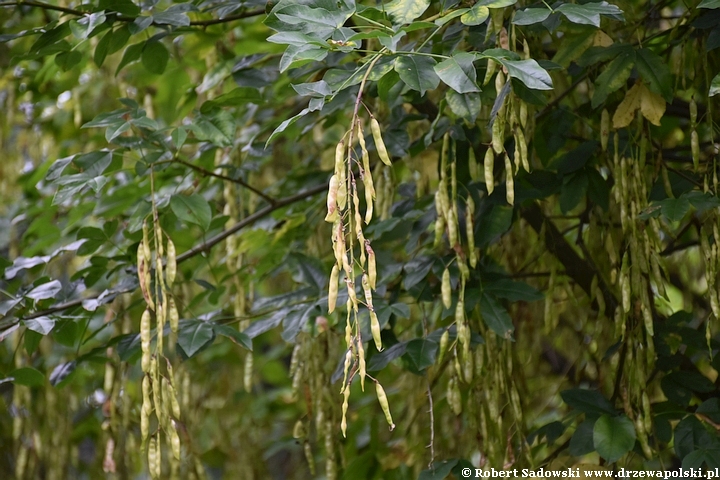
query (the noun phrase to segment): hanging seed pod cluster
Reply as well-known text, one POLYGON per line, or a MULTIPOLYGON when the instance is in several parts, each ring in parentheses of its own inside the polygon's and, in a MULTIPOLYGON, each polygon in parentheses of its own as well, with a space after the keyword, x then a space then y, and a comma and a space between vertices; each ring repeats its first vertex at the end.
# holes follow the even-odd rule
POLYGON ((178 475, 182 454, 177 422, 181 419, 180 404, 177 397, 177 389, 171 361, 165 356, 165 328, 169 325, 170 343, 167 347, 171 352, 178 332, 179 312, 170 290, 177 275, 176 249, 171 239, 164 235, 153 202, 152 235, 147 220, 143 224, 143 237, 137 251, 137 273, 146 307, 140 318, 141 362, 143 376, 141 385, 142 401, 140 412, 140 429, 143 448, 147 448, 148 469, 152 478, 163 478, 163 446, 167 445, 171 454, 167 461, 171 474, 178 475))
MULTIPOLYGON (((370 241, 364 237, 363 227, 372 220, 378 198, 391 197, 390 182, 382 182, 382 196, 376 189, 362 121, 359 116, 354 116, 350 130, 346 132, 336 146, 335 154, 334 171, 328 185, 326 221, 332 223, 332 242, 335 261, 330 276, 328 291, 328 310, 331 314, 336 310, 340 284, 344 284, 344 289, 347 294, 346 310, 345 342, 347 348, 343 369, 343 381, 340 393, 343 394, 341 431, 346 436, 347 421, 346 417, 348 406, 350 385, 357 374, 363 391, 365 386, 366 372, 365 353, 358 314, 361 305, 367 310, 372 338, 378 351, 383 351, 380 323, 373 304, 373 291, 377 286, 377 268, 375 254, 370 241), (365 211, 362 211, 359 182, 363 183, 365 211), (356 283, 359 279, 359 290, 356 283), (359 149, 358 155, 355 141, 359 149)), ((383 140, 378 120, 370 113, 370 129, 380 163, 389 170, 392 164, 383 140)), ((387 398, 380 384, 375 379, 377 396, 391 429, 395 426, 390 415, 387 398)), ((382 206, 381 211, 389 210, 389 206, 382 206)))

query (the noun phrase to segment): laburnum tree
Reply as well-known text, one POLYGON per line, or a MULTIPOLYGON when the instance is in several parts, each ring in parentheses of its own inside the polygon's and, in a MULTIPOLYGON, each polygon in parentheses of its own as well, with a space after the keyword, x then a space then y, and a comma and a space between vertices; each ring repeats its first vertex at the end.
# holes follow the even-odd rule
POLYGON ((720 356, 718 141, 720 70, 720 1, 314 0, 4 0, 0 2, 0 352, 0 472, 15 478, 443 479, 463 477, 463 469, 661 470, 720 467, 720 356))

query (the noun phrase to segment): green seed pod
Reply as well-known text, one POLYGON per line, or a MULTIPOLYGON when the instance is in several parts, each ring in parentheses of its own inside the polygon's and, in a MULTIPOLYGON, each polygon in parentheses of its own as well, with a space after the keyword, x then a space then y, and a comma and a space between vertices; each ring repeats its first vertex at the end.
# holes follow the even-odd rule
POLYGON ((379 382, 376 382, 376 392, 378 399, 391 431, 395 428, 392 417, 390 412, 388 400, 385 392, 383 388, 379 382))
POLYGON ((468 248, 468 257, 471 267, 474 268, 477 266, 477 254, 475 246, 474 229, 473 217, 475 208, 472 196, 468 195, 467 199, 466 220, 466 232, 468 248))
POLYGON ((519 116, 520 124, 523 129, 525 129, 527 125, 528 111, 527 105, 524 101, 520 101, 519 112, 519 116))
POLYGON ((697 104, 693 96, 689 104, 689 110, 690 116, 691 128, 694 129, 697 122, 697 104))
POLYGON ((253 362, 254 358, 252 352, 248 352, 245 357, 244 368, 243 382, 244 388, 246 392, 252 392, 253 380, 253 362))
POLYGON ((314 477, 316 473, 315 463, 310 442, 307 440, 305 440, 303 449, 306 460, 308 463, 308 467, 312 476, 314 477))
POLYGON ((478 165, 476 157, 475 152, 472 146, 470 146, 468 152, 468 164, 470 177, 472 181, 478 181, 479 179, 478 165))
POLYGON ((392 166, 392 164, 384 143, 382 137, 380 126, 377 120, 374 116, 371 116, 371 129, 377 152, 381 160, 384 164, 388 166, 392 166))
POLYGON ((142 354, 141 364, 143 372, 148 373, 151 366, 151 353, 150 349, 151 345, 151 317, 149 309, 146 309, 143 313, 141 318, 140 327, 141 346, 142 354))
POLYGON ((610 118, 607 109, 603 109, 601 116, 601 125, 600 129, 601 137, 601 146, 603 152, 607 151, 607 147, 609 138, 610 130, 610 118))
POLYGON ((331 313, 335 310, 338 293, 339 269, 337 264, 334 263, 329 282, 328 301, 328 313, 331 313))
POLYGON ((375 312, 372 309, 370 312, 370 318, 371 330, 374 342, 378 351, 382 351, 381 330, 379 320, 375 312))
POLYGON ((451 288, 450 273, 448 268, 445 268, 442 278, 441 290, 442 294, 442 302, 446 309, 450 308, 452 304, 451 292, 451 288))
POLYGON ((364 386, 366 375, 366 361, 364 347, 362 340, 359 338, 357 343, 358 351, 358 355, 359 371, 361 386, 361 390, 364 391, 364 386))
POLYGON ((347 389, 349 389, 349 385, 347 383, 348 375, 350 368, 352 364, 352 350, 348 349, 346 352, 343 367, 343 378, 342 385, 340 393, 343 393, 347 389))
POLYGON ((435 224, 435 235, 433 247, 435 248, 439 247, 442 243, 443 236, 445 228, 445 221, 443 216, 437 216, 435 224))
POLYGON ((523 130, 520 128, 516 128, 516 144, 518 144, 521 163, 526 172, 530 172, 530 168, 528 154, 527 144, 525 136, 523 130))
POLYGON ((150 474, 152 478, 160 478, 157 474, 158 462, 158 456, 157 452, 158 448, 155 437, 150 439, 148 447, 148 469, 150 474))
POLYGON ((450 209, 447 213, 448 234, 449 242, 452 249, 458 244, 458 231, 457 218, 456 213, 454 209, 450 209))
POLYGON ((168 302, 168 316, 170 323, 171 330, 174 334, 178 332, 179 322, 179 313, 175 303, 174 298, 169 297, 168 302))
POLYGON ((693 162, 694 167, 696 172, 699 168, 700 152, 699 144, 699 140, 698 136, 697 131, 693 130, 691 133, 691 150, 693 162))
POLYGON ((497 62, 489 58, 488 58, 487 62, 487 66, 484 79, 483 80, 483 86, 487 85, 492 78, 497 68, 497 62))
POLYGON ((302 439, 306 437, 307 433, 304 424, 301 420, 297 420, 297 421, 294 426, 293 431, 293 438, 298 439, 302 439))
POLYGON ((180 461, 181 455, 181 446, 180 439, 178 433, 176 429, 176 423, 173 419, 172 423, 172 427, 169 429, 168 434, 170 438, 172 452, 175 459, 180 461))
POLYGON ((496 154, 501 154, 504 150, 504 119, 499 112, 493 123, 492 130, 492 148, 496 154))
POLYGON ((492 148, 488 148, 485 155, 484 162, 484 174, 486 186, 489 195, 493 193, 494 187, 494 153, 492 148))
POLYGON ((151 259, 151 251, 149 241, 149 228, 146 220, 143 221, 142 232, 143 233, 142 244, 144 257, 147 263, 150 263, 151 259))
POLYGON ((509 157, 506 153, 505 158, 506 184, 506 200, 510 205, 514 205, 514 181, 512 172, 512 168, 509 157))

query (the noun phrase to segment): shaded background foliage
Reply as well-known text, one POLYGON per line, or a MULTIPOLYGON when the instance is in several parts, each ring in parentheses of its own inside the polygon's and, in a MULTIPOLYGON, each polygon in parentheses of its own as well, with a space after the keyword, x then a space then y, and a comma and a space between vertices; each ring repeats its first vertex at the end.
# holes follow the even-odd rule
POLYGON ((2 395, 0 470, 24 478, 131 478, 148 469, 141 429, 140 319, 145 306, 138 289, 136 252, 155 208, 158 225, 177 247, 178 277, 171 291, 181 316, 178 333, 167 333, 180 411, 171 424, 183 447, 178 460, 162 441, 162 475, 185 478, 445 478, 465 466, 559 468, 581 465, 636 468, 718 467, 720 459, 717 340, 717 113, 720 84, 720 1, 589 2, 541 4, 508 0, 458 1, 142 2, 104 0, 88 3, 1 2, 0 252, 2 395), (368 373, 384 385, 397 428, 389 432, 375 395, 352 382, 346 438, 340 434, 346 293, 340 288, 339 312, 328 313, 328 279, 334 260, 324 196, 334 164, 336 145, 356 121, 366 126, 371 114, 379 120, 393 167, 378 161, 375 136, 366 135, 377 195, 374 218, 363 229, 376 255, 379 282, 372 297, 386 349, 379 353, 370 338, 368 309, 359 309, 368 373), (435 234, 438 212, 446 222, 448 211, 433 205, 442 189, 452 200, 460 238, 435 234), (450 303, 442 294, 446 275, 450 280, 450 303), (495 148, 494 165, 484 159, 495 148))

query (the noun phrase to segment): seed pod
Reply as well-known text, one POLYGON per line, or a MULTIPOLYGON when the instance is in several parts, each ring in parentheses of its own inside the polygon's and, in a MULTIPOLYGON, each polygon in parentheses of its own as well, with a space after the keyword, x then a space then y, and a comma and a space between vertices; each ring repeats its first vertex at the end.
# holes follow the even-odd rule
POLYGON ((346 352, 344 361, 343 370, 343 376, 342 387, 340 393, 343 393, 347 389, 349 389, 349 385, 347 383, 348 375, 350 368, 352 364, 352 350, 348 349, 346 352))
POLYGON ((435 231, 434 245, 433 243, 434 248, 439 247, 442 243, 443 236, 445 228, 445 221, 443 216, 438 216, 436 219, 434 233, 435 231))
POLYGON ((358 302, 355 290, 355 286, 354 282, 350 280, 346 277, 345 279, 348 293, 348 297, 353 307, 353 309, 356 313, 358 310, 358 302))
POLYGON ((504 150, 504 119, 499 112, 493 123, 492 128, 492 147, 496 154, 501 154, 504 150))
POLYGON ((472 181, 477 181, 479 178, 478 165, 474 149, 471 145, 468 151, 468 164, 470 177, 472 181))
MULTIPOLYGON (((373 188, 371 184, 365 183, 365 188, 366 210, 364 220, 366 224, 369 224, 373 216, 374 202, 375 193, 373 188)), ((371 178, 368 173, 366 178, 371 178)))
POLYGON ((151 353, 150 349, 151 339, 151 318, 149 309, 146 309, 143 313, 141 318, 140 327, 141 345, 142 355, 141 364, 143 372, 147 373, 149 371, 151 364, 151 353))
POLYGON ((339 181, 336 200, 337 202, 337 208, 338 212, 344 211, 347 204, 347 184, 344 178, 340 178, 339 181))
POLYGON ((341 424, 341 431, 344 437, 346 437, 347 423, 347 411, 349 402, 349 398, 350 390, 349 385, 344 388, 343 394, 342 413, 341 424))
POLYGON ((140 424, 141 432, 141 439, 143 442, 148 438, 149 434, 149 430, 150 418, 149 420, 150 411, 149 407, 146 409, 144 404, 141 410, 140 424))
POLYGON ((370 286, 374 291, 376 288, 377 275, 375 255, 374 251, 371 247, 370 243, 367 239, 365 242, 365 248, 367 253, 368 271, 368 278, 370 286))
POLYGON ((689 104, 689 110, 690 116, 691 128, 694 129, 697 122, 697 104, 693 96, 689 104))
POLYGON ((390 412, 388 400, 385 392, 383 388, 379 382, 376 382, 376 392, 378 399, 391 431, 395 428, 392 417, 390 412))
POLYGON ((176 250, 174 244, 168 236, 167 245, 167 261, 165 270, 167 286, 171 286, 173 284, 176 276, 177 270, 176 250))
POLYGON ((337 176, 339 181, 343 180, 346 176, 345 169, 345 138, 343 137, 339 142, 336 147, 335 154, 335 167, 334 172, 337 176))
POLYGON ((487 85, 491 79, 495 72, 497 68, 497 62, 491 59, 487 59, 487 66, 484 79, 483 80, 483 86, 487 85))
POLYGON ((361 338, 359 338, 357 343, 358 351, 358 355, 359 371, 361 386, 361 390, 364 391, 364 386, 366 374, 366 363, 364 347, 363 343, 361 338))
POLYGON ((146 220, 143 221, 142 232, 143 233, 142 244, 144 257, 147 263, 149 264, 151 260, 151 253, 149 241, 149 228, 146 220))
POLYGON ((374 116, 371 116, 371 129, 377 152, 381 160, 384 164, 388 166, 392 166, 389 156, 382 138, 380 126, 377 120, 374 116))
POLYGON ((243 382, 244 388, 246 392, 251 392, 253 384, 253 360, 254 358, 252 352, 248 352, 245 357, 244 368, 243 382))
POLYGON ((517 127, 516 131, 517 137, 516 142, 519 147, 519 151, 521 163, 526 172, 530 172, 530 168, 529 163, 527 145, 526 138, 525 138, 523 130, 517 127))
POLYGON ((168 302, 168 316, 170 323, 171 330, 174 334, 178 332, 179 320, 179 313, 175 303, 174 298, 169 297, 168 302))
POLYGON ((506 153, 505 156, 505 162, 506 184, 506 200, 510 205, 514 205, 514 181, 512 172, 512 168, 509 157, 506 153))
POLYGON ((307 433, 304 424, 301 420, 297 420, 297 421, 294 426, 293 431, 293 438, 297 439, 301 439, 306 437, 307 433))
POLYGON ((437 358, 437 362, 438 364, 442 363, 442 360, 447 350, 449 342, 449 330, 446 328, 441 337, 440 342, 437 358))
POLYGON ((519 112, 519 116, 520 124, 523 129, 526 128, 527 123, 528 113, 527 105, 524 101, 520 101, 519 112))
POLYGON ((462 412, 462 399, 457 380, 453 376, 448 383, 448 401, 454 414, 459 416, 462 412))
POLYGON ((334 263, 329 282, 328 299, 328 313, 331 313, 335 310, 338 293, 339 269, 337 264, 334 263))
POLYGON ((181 456, 181 448, 180 439, 178 433, 176 429, 176 423, 173 419, 172 424, 172 428, 170 428, 168 434, 170 438, 172 452, 175 459, 180 460, 181 456))
POLYGON ((324 221, 334 223, 338 218, 337 199, 339 186, 339 180, 336 174, 331 177, 329 184, 327 198, 327 214, 324 221))
POLYGON ((372 309, 370 312, 370 316, 371 330, 374 342, 378 351, 382 351, 381 330, 379 320, 375 312, 372 309))
POLYGON ((466 232, 468 247, 468 256, 471 267, 475 268, 477 264, 477 255, 475 246, 474 231, 474 226, 473 219, 475 206, 471 195, 468 195, 467 199, 466 220, 466 232))
POLYGON ((693 163, 695 170, 697 171, 699 167, 700 154, 699 141, 697 131, 693 130, 691 133, 691 148, 693 163))
POLYGON ((457 245, 458 241, 457 222, 457 218, 454 209, 450 209, 447 214, 448 234, 449 242, 452 249, 457 245))
POLYGON ((441 290, 442 294, 442 301, 445 308, 448 309, 452 306, 451 292, 451 288, 450 273, 448 268, 445 268, 442 278, 441 290))
POLYGON ((601 128, 600 126, 601 134, 601 144, 602 150, 604 153, 607 149, 610 131, 610 118, 607 109, 603 109, 601 116, 601 128))
POLYGON ((487 191, 489 196, 493 192, 494 188, 494 154, 492 148, 488 148, 485 155, 484 162, 484 174, 487 191))
POLYGON ((469 329, 465 321, 464 302, 462 298, 459 298, 456 306, 455 315, 455 321, 457 330, 457 334, 459 342, 463 345, 469 345, 470 338, 470 334, 469 329))
POLYGON ((308 467, 312 476, 314 477, 316 472, 315 465, 314 457, 313 455, 311 446, 309 441, 305 439, 303 449, 306 460, 308 463, 308 467))
POLYGON ((367 274, 363 274, 361 282, 367 307, 371 310, 373 310, 372 293, 367 274))

